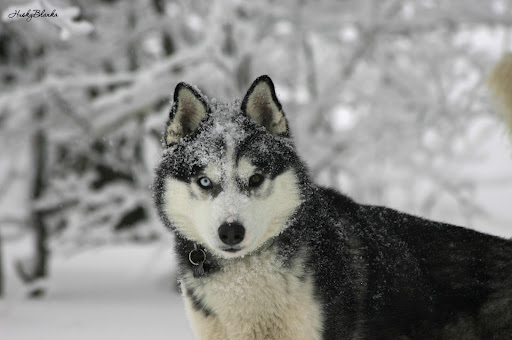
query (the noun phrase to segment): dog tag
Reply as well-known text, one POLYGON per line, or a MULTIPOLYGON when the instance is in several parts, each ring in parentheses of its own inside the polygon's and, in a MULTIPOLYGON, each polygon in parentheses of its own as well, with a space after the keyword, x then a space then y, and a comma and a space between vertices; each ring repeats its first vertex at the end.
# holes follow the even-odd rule
POLYGON ((201 276, 205 273, 203 265, 206 260, 206 255, 205 251, 199 248, 198 248, 196 244, 194 244, 194 248, 189 254, 189 259, 190 263, 194 265, 193 274, 194 277, 197 278, 201 276), (198 253, 202 254, 202 259, 200 260, 194 260, 193 257, 197 258, 197 253, 198 253))
POLYGON ((196 267, 194 269, 194 274, 193 274, 195 278, 201 277, 204 273, 204 269, 203 264, 204 261, 200 261, 196 267))

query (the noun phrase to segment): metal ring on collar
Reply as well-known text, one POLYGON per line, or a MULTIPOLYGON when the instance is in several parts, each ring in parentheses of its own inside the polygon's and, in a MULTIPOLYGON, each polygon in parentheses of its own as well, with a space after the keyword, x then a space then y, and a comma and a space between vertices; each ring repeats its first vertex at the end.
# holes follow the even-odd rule
POLYGON ((203 254, 204 259, 200 262, 202 262, 206 261, 206 254, 204 250, 200 249, 193 249, 189 254, 189 259, 190 263, 198 267, 199 263, 193 261, 192 258, 192 254, 196 251, 201 251, 203 254))

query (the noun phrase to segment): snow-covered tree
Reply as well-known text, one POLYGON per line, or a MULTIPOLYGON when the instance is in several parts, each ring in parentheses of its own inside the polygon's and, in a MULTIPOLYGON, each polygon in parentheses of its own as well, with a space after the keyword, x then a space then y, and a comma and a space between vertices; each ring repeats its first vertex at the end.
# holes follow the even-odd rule
MULTIPOLYGON (((123 241, 152 241, 165 231, 155 220, 150 191, 153 168, 159 157, 161 132, 167 117, 172 89, 180 80, 195 84, 208 96, 224 99, 242 95, 256 75, 269 74, 276 84, 300 152, 305 156, 314 175, 322 182, 339 188, 363 202, 388 204, 437 219, 452 215, 452 222, 469 222, 474 216, 488 213, 472 199, 476 187, 511 180, 510 178, 476 178, 453 169, 479 160, 474 150, 496 127, 482 81, 502 51, 511 47, 512 4, 508 1, 441 0, 251 1, 224 0, 179 2, 160 0, 124 1, 72 0, 59 2, 59 9, 73 19, 53 23, 51 18, 0 22, 0 197, 2 230, 19 227, 36 234, 36 257, 19 263, 19 272, 29 280, 45 275, 46 257, 50 249, 75 249, 123 241), (15 197, 21 212, 12 212, 11 197, 15 197)), ((0 6, 3 16, 24 1, 13 1, 9 8, 0 6)), ((51 0, 33 2, 50 6, 51 0)))

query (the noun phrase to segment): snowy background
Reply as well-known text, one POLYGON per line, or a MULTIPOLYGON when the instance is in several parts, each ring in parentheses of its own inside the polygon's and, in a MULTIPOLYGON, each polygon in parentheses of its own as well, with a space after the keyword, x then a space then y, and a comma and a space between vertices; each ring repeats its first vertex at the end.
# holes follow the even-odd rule
POLYGON ((161 149, 160 140, 169 109, 172 92, 179 80, 195 84, 211 98, 225 99, 243 95, 254 78, 265 73, 273 78, 299 148, 319 182, 338 188, 361 202, 386 205, 421 216, 462 225, 505 237, 512 237, 512 146, 500 118, 491 106, 484 79, 503 52, 512 49, 512 0, 376 0, 190 1, 152 0, 131 1, 99 0, 0 1, 0 237, 0 336, 1 340, 79 339, 192 339, 176 284, 171 237, 156 218, 149 189, 161 149), (31 9, 57 10, 59 18, 11 18, 10 13, 31 9))

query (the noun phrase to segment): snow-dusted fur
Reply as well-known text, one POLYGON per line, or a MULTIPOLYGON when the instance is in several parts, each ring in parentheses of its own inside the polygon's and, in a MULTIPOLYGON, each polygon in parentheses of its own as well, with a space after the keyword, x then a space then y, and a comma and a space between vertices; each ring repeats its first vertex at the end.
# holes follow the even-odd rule
POLYGON ((197 339, 232 340, 278 339, 283 340, 386 339, 510 339, 512 335, 512 242, 459 227, 426 220, 382 207, 361 205, 333 190, 320 187, 312 181, 305 165, 296 152, 286 119, 270 79, 263 75, 254 82, 243 100, 224 103, 208 99, 192 86, 180 82, 176 88, 165 139, 167 145, 157 171, 154 186, 155 200, 162 220, 176 235, 176 252, 180 266, 180 280, 188 316, 197 339))
POLYGON ((509 131, 512 137, 512 53, 507 53, 502 58, 494 68, 491 73, 488 80, 488 84, 492 92, 493 98, 497 104, 500 111, 508 127, 509 131))

